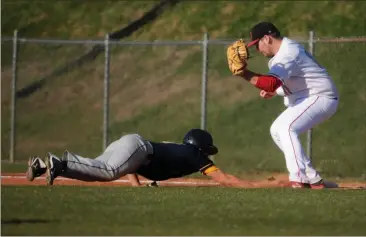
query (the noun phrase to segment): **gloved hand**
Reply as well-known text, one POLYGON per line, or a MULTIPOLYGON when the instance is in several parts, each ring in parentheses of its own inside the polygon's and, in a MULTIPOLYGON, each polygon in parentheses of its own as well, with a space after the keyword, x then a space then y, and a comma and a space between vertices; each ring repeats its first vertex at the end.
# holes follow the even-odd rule
POLYGON ((249 52, 244 40, 240 39, 228 46, 227 51, 227 56, 228 64, 229 68, 233 75, 238 76, 242 76, 247 66, 247 61, 249 57, 249 52))

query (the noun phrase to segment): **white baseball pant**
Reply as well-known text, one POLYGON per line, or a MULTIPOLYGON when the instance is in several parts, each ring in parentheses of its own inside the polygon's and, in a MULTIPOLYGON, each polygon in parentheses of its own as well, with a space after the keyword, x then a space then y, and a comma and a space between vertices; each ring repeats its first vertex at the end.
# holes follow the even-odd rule
POLYGON ((304 183, 316 183, 322 179, 318 173, 313 167, 309 158, 306 154, 300 142, 299 135, 305 132, 324 121, 328 119, 336 112, 338 104, 338 100, 319 96, 311 96, 306 98, 300 99, 288 107, 285 111, 281 113, 273 123, 270 129, 271 135, 274 141, 284 154, 289 175, 289 180, 292 181, 304 183))

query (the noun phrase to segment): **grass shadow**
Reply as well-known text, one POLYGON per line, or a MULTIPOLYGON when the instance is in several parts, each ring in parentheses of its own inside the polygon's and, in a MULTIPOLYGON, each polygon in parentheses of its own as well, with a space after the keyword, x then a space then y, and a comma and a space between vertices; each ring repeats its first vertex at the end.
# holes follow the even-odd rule
MULTIPOLYGON (((76 68, 78 68, 87 63, 94 60, 99 55, 104 51, 104 45, 96 45, 87 53, 59 68, 55 70, 50 74, 31 84, 17 91, 16 94, 17 98, 26 98, 44 86, 46 82, 54 78, 69 72, 76 68)), ((163 0, 155 6, 149 11, 140 18, 134 21, 127 26, 117 31, 110 33, 110 39, 115 40, 119 40, 125 38, 129 36, 147 24, 153 21, 159 17, 164 11, 168 7, 174 7, 181 0, 163 0)))
POLYGON ((37 218, 33 219, 23 219, 13 218, 11 219, 5 220, 1 220, 1 224, 4 225, 11 225, 28 224, 34 224, 45 223, 49 223, 56 222, 56 220, 52 220, 40 219, 37 218))

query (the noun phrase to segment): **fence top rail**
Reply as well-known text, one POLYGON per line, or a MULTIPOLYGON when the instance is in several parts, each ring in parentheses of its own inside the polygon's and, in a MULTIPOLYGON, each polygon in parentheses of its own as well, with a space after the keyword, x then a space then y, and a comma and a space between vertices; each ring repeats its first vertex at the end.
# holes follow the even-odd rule
MULTIPOLYGON (((189 40, 183 41, 121 41, 108 39, 108 43, 112 45, 197 45, 202 44, 203 41, 187 41, 189 40)), ((52 39, 41 39, 21 38, 17 38, 18 42, 23 43, 29 43, 62 44, 97 44, 104 45, 106 42, 106 40, 74 40, 52 39)), ((12 41, 14 37, 2 37, 1 41, 12 41)))
POLYGON ((366 36, 363 36, 359 37, 343 37, 325 38, 314 38, 314 42, 325 43, 338 43, 355 42, 366 42, 366 36))
MULTIPOLYGON (((112 45, 159 45, 202 45, 205 41, 201 40, 194 40, 172 41, 157 40, 155 41, 122 41, 109 39, 108 43, 112 45)), ((25 38, 18 38, 18 43, 33 43, 56 44, 95 44, 104 45, 106 42, 106 40, 78 40, 56 39, 47 39, 25 38)), ((314 38, 313 41, 315 43, 336 43, 359 42, 366 42, 366 36, 361 36, 359 37, 344 37, 314 38)), ((235 41, 235 39, 210 39, 206 41, 208 44, 213 44, 226 45, 231 43, 235 41)), ((293 37, 291 38, 301 43, 307 43, 309 39, 306 39, 293 37)), ((13 37, 6 36, 1 38, 1 42, 12 41, 13 37)), ((245 41, 249 41, 249 39, 244 39, 245 41)))

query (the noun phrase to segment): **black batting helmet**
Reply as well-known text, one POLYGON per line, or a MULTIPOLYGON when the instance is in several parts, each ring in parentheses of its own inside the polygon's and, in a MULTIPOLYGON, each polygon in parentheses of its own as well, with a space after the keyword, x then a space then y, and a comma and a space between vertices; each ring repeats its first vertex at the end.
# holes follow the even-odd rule
POLYGON ((218 148, 217 147, 213 145, 213 139, 210 133, 207 131, 200 129, 191 129, 190 131, 186 133, 183 140, 183 144, 189 144, 193 145, 203 152, 208 155, 213 155, 217 153, 218 152, 218 148))

